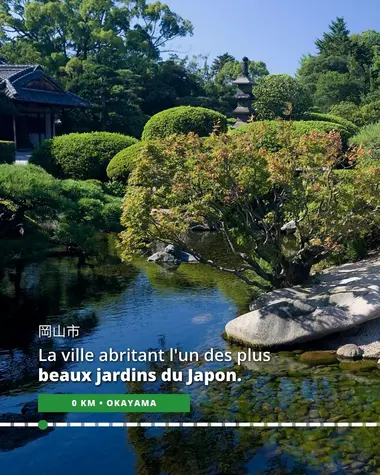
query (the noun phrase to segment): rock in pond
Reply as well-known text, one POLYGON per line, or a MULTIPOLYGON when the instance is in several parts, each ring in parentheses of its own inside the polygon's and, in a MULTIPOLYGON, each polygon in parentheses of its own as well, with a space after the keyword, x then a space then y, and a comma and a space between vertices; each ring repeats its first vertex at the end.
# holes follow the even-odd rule
POLYGON ((300 355, 300 361, 309 365, 315 366, 320 365, 327 365, 334 364, 338 362, 335 352, 323 351, 310 351, 304 353, 300 355))
MULTIPOLYGON (((256 347, 275 347, 283 345, 292 345, 304 342, 320 339, 328 335, 344 331, 355 327, 363 323, 380 317, 380 257, 325 270, 318 278, 318 282, 308 288, 298 287, 276 290, 264 295, 251 307, 252 311, 236 318, 227 323, 225 330, 226 338, 230 340, 256 347)), ((373 335, 373 340, 380 340, 380 335, 373 335)))
POLYGON ((361 348, 354 344, 347 344, 337 349, 337 355, 338 359, 342 360, 349 359, 355 359, 353 360, 361 359, 364 352, 361 348))
POLYGON ((281 231, 287 234, 293 234, 296 232, 297 228, 297 224, 295 220, 292 220, 285 224, 281 227, 281 231))
POLYGON ((197 259, 189 253, 181 251, 177 246, 171 244, 166 246, 164 250, 157 252, 148 258, 148 262, 153 262, 157 264, 169 266, 178 266, 182 263, 198 263, 197 259))

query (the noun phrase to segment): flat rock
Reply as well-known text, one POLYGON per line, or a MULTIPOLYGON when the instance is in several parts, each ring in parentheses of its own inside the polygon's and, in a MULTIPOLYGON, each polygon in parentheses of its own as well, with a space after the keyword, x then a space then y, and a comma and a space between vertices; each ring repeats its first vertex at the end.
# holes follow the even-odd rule
MULTIPOLYGON (((346 331, 376 319, 380 316, 380 257, 352 264, 348 264, 327 270, 317 277, 317 282, 310 287, 304 288, 298 286, 293 288, 276 290, 262 296, 250 306, 251 311, 228 322, 225 328, 226 335, 228 339, 253 346, 266 347, 274 347, 284 345, 290 345, 320 339, 330 335, 346 331)), ((378 331, 367 338, 365 344, 371 344, 380 339, 380 325, 377 325, 378 331)), ((366 352, 362 345, 353 339, 344 343, 354 343, 361 347, 357 350, 365 356, 366 352)), ((343 345, 339 344, 335 349, 343 345)))

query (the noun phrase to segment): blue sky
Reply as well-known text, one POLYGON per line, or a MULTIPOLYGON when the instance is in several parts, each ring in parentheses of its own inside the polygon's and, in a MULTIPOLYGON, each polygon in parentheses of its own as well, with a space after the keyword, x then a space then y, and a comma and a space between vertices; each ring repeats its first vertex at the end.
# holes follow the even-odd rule
POLYGON ((371 29, 380 30, 380 0, 233 0, 165 0, 171 9, 194 24, 194 36, 173 41, 169 46, 189 55, 209 54, 211 59, 220 54, 227 52, 240 59, 245 55, 254 60, 261 60, 265 62, 270 72, 294 74, 298 67, 301 55, 315 52, 314 41, 326 31, 330 22, 338 16, 344 17, 352 34, 371 29))

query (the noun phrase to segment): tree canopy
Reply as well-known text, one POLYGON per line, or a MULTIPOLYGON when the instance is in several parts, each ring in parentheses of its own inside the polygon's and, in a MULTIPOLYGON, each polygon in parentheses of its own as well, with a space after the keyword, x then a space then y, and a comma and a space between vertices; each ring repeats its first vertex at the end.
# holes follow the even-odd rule
POLYGON ((177 244, 194 255, 200 262, 236 275, 251 285, 266 288, 268 284, 277 287, 287 286, 305 282, 313 264, 321 261, 345 242, 352 240, 378 223, 377 208, 380 198, 376 175, 380 170, 378 163, 368 167, 359 155, 351 155, 348 161, 357 163, 355 170, 350 170, 350 175, 338 178, 334 170, 344 160, 340 136, 337 132, 323 133, 312 132, 301 136, 294 136, 291 123, 284 121, 277 135, 278 148, 274 150, 267 149, 261 136, 265 131, 252 130, 251 134, 224 134, 203 140, 194 134, 169 137, 165 140, 148 142, 130 177, 123 208, 122 223, 127 229, 121 233, 124 257, 129 258, 139 250, 143 251, 154 241, 177 244), (191 221, 210 225, 223 234, 226 252, 234 256, 236 264, 228 267, 210 257, 190 243, 186 236, 191 221), (282 227, 291 219, 297 224, 296 242, 291 250, 286 249, 281 232, 282 227))
POLYGON ((359 110, 364 105, 380 100, 380 33, 373 30, 367 30, 360 34, 351 34, 343 18, 338 18, 329 25, 329 31, 323 34, 322 38, 316 41, 317 54, 303 57, 298 72, 298 76, 303 84, 309 91, 312 96, 313 105, 323 112, 331 111, 335 114, 339 113, 347 119, 352 120, 359 125, 363 123, 370 123, 374 121, 373 115, 369 114, 363 116, 359 110), (356 105, 359 109, 354 110, 356 105), (352 117, 348 116, 352 113, 352 117))

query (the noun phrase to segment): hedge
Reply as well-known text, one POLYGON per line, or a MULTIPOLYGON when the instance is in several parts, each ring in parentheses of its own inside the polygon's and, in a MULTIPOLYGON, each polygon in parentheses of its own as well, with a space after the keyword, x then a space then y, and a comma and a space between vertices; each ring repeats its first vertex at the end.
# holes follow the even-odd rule
POLYGON ((118 181, 123 183, 127 182, 129 174, 132 172, 134 165, 138 159, 143 148, 145 144, 144 142, 138 142, 123 150, 114 156, 108 165, 107 170, 107 175, 110 180, 118 181))
POLYGON ((14 163, 15 159, 15 146, 14 142, 8 141, 0 141, 0 163, 5 164, 10 164, 14 163))
POLYGON ((186 134, 193 132, 202 137, 210 135, 217 127, 220 132, 227 132, 227 118, 222 114, 213 110, 201 107, 184 106, 180 106, 162 111, 155 115, 146 123, 142 136, 142 140, 147 140, 155 138, 162 138, 174 134, 186 134))
POLYGON ((91 133, 74 133, 53 138, 44 142, 41 146, 36 148, 33 152, 30 161, 32 163, 41 166, 53 175, 59 178, 70 178, 82 180, 95 179, 103 181, 107 180, 106 168, 111 159, 120 151, 136 143, 138 141, 131 137, 120 134, 107 132, 93 132, 91 133))
MULTIPOLYGON (((229 133, 238 134, 250 133, 261 137, 258 143, 258 147, 263 146, 276 151, 278 147, 276 136, 281 125, 282 121, 274 120, 272 121, 258 121, 250 123, 233 130, 229 133)), ((322 121, 296 121, 292 123, 292 128, 294 131, 295 136, 299 137, 314 131, 320 133, 328 133, 334 130, 340 133, 344 144, 346 144, 350 134, 345 127, 339 124, 322 121)))
POLYGON ((312 112, 308 112, 301 115, 300 119, 304 121, 319 121, 330 122, 334 123, 339 124, 347 129, 347 131, 352 135, 356 135, 359 131, 359 127, 349 120, 333 114, 327 114, 312 112))

